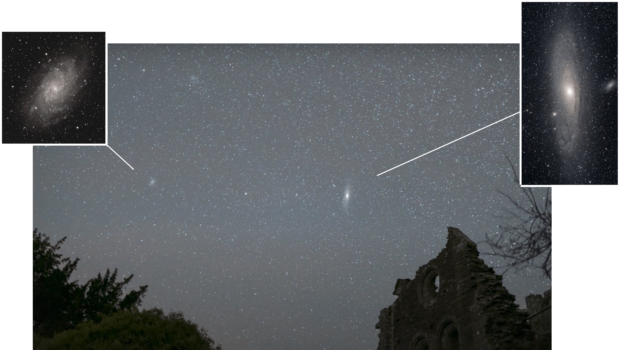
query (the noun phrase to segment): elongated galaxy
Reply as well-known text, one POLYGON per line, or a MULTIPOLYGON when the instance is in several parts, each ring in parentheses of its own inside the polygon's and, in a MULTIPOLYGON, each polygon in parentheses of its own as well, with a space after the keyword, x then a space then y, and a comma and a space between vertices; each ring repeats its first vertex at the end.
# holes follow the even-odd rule
POLYGON ((352 197, 352 187, 350 183, 348 184, 347 184, 344 190, 342 200, 342 204, 345 211, 347 211, 349 207, 352 197))
POLYGON ((35 76, 31 82, 37 87, 26 105, 28 115, 35 124, 39 126, 46 126, 57 121, 59 119, 66 119, 67 113, 75 103, 78 98, 80 90, 87 84, 87 80, 84 74, 83 62, 78 62, 73 58, 62 59, 44 68, 43 74, 35 76))
POLYGON ((578 59, 576 45, 573 33, 570 29, 562 29, 556 34, 553 47, 551 68, 552 84, 553 93, 555 98, 553 117, 555 125, 555 137, 560 152, 565 156, 571 156, 579 142, 581 134, 580 130, 581 116, 581 94, 582 86, 577 68, 578 64, 578 59))

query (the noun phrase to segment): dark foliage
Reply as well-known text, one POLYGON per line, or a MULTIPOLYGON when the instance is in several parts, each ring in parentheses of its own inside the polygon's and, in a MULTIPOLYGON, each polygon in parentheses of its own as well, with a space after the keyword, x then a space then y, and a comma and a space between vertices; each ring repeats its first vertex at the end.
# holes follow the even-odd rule
POLYGON ((103 315, 108 315, 120 310, 127 310, 141 305, 142 300, 147 290, 147 286, 140 286, 138 291, 132 290, 122 298, 123 290, 132 279, 132 275, 119 282, 116 281, 117 269, 112 274, 108 269, 103 277, 99 274, 81 287, 77 281, 69 281, 71 274, 76 270, 79 259, 64 258, 58 252, 66 237, 60 240, 53 246, 49 241, 49 237, 35 230, 33 244, 33 307, 34 333, 39 336, 50 337, 59 332, 73 328, 79 324, 89 320, 100 321, 103 315))
POLYGON ((79 350, 83 349, 100 350, 183 350, 221 350, 221 345, 214 346, 214 342, 203 328, 199 328, 196 324, 184 318, 182 312, 172 312, 167 315, 160 309, 144 310, 140 312, 135 308, 129 311, 122 310, 110 315, 103 316, 100 322, 91 321, 78 325, 76 329, 66 331, 58 334, 51 339, 38 339, 34 346, 36 350, 79 350))

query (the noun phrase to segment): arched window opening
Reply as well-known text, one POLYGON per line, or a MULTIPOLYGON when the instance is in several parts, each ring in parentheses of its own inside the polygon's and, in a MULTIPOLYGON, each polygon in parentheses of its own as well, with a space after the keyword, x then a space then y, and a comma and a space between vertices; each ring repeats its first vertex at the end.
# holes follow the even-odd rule
POLYGON ((448 341, 449 345, 448 349, 451 350, 458 350, 459 348, 459 339, 458 330, 454 329, 448 336, 448 341))
POLYGON ((431 269, 426 275, 423 280, 420 292, 420 297, 424 305, 428 306, 433 304, 438 295, 440 286, 440 278, 438 273, 435 269, 431 269))
POLYGON ((441 338, 441 350, 460 350, 459 332, 454 323, 450 323, 444 327, 441 338))
POLYGON ((414 341, 410 349, 415 350, 429 350, 429 348, 428 344, 426 340, 427 339, 422 336, 420 336, 414 341))

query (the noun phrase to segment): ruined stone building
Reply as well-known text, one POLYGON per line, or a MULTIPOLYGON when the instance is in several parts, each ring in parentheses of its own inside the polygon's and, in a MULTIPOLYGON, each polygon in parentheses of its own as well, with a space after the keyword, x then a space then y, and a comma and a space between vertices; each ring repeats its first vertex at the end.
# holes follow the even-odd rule
POLYGON ((495 274, 493 269, 487 266, 479 256, 477 245, 457 228, 448 228, 448 241, 446 246, 437 257, 419 268, 414 279, 398 279, 393 294, 399 297, 392 305, 382 310, 376 328, 380 329, 378 350, 448 350, 545 349, 551 349, 551 291, 546 291, 545 296, 531 295, 526 298, 527 310, 520 310, 515 303, 515 298, 502 284, 502 277, 495 274))

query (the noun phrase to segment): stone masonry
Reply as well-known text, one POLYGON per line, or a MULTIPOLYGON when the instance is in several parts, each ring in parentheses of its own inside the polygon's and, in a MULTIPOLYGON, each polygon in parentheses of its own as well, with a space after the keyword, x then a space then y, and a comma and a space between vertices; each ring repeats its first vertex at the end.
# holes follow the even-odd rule
POLYGON ((551 290, 547 290, 543 295, 530 295, 525 298, 528 313, 530 315, 528 320, 535 334, 536 341, 539 350, 551 349, 551 290))
POLYGON ((519 310, 514 297, 502 284, 502 277, 495 274, 493 269, 487 266, 479 256, 477 245, 458 229, 449 227, 447 244, 437 257, 418 269, 414 279, 398 279, 393 294, 398 297, 394 303, 380 312, 379 321, 376 327, 380 330, 378 350, 448 350, 550 349, 551 339, 551 296, 550 291, 543 296, 528 296, 528 308, 530 304, 536 311, 519 310))

